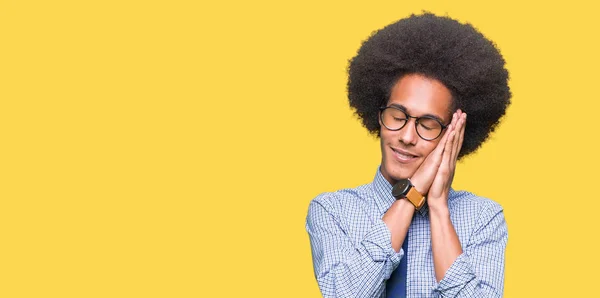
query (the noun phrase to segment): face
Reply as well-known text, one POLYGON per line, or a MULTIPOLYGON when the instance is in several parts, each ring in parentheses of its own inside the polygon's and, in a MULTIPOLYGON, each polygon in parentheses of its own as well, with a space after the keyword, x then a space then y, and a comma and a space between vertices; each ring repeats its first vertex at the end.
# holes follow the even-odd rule
MULTIPOLYGON (((415 129, 415 119, 411 118, 402 129, 393 132, 382 125, 380 117, 380 134, 382 157, 381 170, 384 177, 392 184, 401 179, 410 178, 423 162, 428 155, 433 151, 442 138, 443 134, 434 140, 428 141, 420 138, 415 129)), ((450 108, 452 103, 451 92, 439 81, 416 74, 404 75, 392 88, 391 95, 386 106, 396 106, 402 109, 411 116, 419 117, 427 115, 439 118, 444 125, 450 124, 451 116, 450 108)))

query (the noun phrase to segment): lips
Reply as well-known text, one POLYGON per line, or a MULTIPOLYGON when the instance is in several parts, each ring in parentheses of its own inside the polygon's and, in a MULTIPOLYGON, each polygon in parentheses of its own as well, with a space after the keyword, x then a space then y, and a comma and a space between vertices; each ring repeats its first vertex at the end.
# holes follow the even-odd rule
POLYGON ((391 147, 392 150, 394 154, 393 154, 398 161, 402 163, 409 163, 415 160, 416 160, 417 156, 408 151, 402 149, 396 148, 391 147))

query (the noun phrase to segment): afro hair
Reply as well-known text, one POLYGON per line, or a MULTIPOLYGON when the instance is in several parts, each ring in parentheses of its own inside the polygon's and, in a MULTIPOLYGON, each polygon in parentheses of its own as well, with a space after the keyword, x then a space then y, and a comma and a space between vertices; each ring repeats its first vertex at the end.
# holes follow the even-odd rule
POLYGON ((476 151, 495 129, 510 103, 511 94, 508 84, 508 72, 505 67, 505 61, 496 46, 470 24, 463 24, 448 17, 442 17, 426 12, 420 15, 414 15, 400 20, 372 33, 370 37, 364 41, 356 56, 349 61, 347 90, 350 105, 370 133, 379 136, 380 126, 378 118, 379 108, 386 105, 393 85, 404 75, 414 73, 439 80, 451 91, 453 98, 452 110, 460 109, 468 115, 462 147, 458 157, 462 157, 476 151))

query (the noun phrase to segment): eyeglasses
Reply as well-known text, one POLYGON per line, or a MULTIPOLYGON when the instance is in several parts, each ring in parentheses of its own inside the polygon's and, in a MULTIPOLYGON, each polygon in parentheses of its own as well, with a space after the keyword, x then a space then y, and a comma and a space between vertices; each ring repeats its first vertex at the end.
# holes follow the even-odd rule
POLYGON ((408 115, 405 111, 393 106, 380 107, 380 118, 382 123, 388 130, 397 131, 403 128, 410 118, 415 118, 416 122, 415 129, 420 138, 429 141, 434 140, 439 137, 447 126, 443 124, 436 118, 429 116, 416 117, 408 115))

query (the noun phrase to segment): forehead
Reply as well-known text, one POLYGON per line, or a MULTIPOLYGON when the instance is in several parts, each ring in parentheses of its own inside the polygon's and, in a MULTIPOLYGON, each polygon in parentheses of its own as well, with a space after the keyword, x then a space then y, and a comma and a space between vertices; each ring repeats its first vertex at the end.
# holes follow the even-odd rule
POLYGON ((400 105, 406 108, 407 112, 413 116, 433 115, 443 120, 444 123, 449 122, 451 112, 450 110, 452 103, 452 95, 449 89, 443 85, 440 81, 417 74, 410 74, 404 76, 397 81, 392 88, 389 100, 387 105, 400 105))

